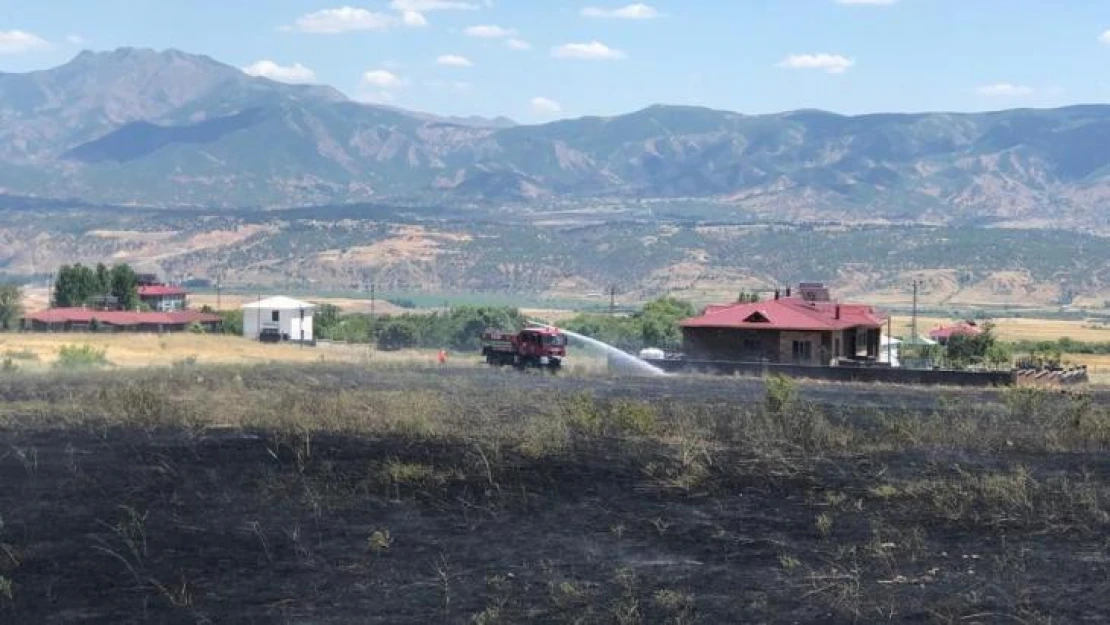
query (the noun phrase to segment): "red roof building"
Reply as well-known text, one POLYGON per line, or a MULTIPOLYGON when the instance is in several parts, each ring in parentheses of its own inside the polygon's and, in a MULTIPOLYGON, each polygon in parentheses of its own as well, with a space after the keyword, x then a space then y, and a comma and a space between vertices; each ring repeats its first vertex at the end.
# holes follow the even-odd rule
POLYGON ((748 362, 792 363, 814 365, 830 365, 839 360, 860 361, 875 361, 879 356, 882 328, 885 318, 869 305, 828 301, 816 301, 802 297, 786 297, 760 302, 708 306, 702 315, 681 321, 685 354, 691 359, 748 362))
POLYGON ((943 326, 936 328, 929 332, 929 338, 943 345, 947 344, 948 340, 954 336, 965 336, 970 337, 977 336, 982 333, 982 329, 974 322, 962 322, 948 326, 943 326))
POLYGON ((103 311, 85 308, 55 308, 28 314, 23 319, 24 330, 41 331, 89 331, 94 329, 109 331, 172 332, 185 330, 195 322, 208 330, 217 330, 222 323, 222 318, 217 315, 185 310, 162 312, 103 311))
POLYGON ((138 295, 140 302, 148 306, 151 310, 164 312, 184 310, 187 306, 187 293, 183 288, 167 285, 157 284, 155 285, 142 285, 138 287, 138 295))

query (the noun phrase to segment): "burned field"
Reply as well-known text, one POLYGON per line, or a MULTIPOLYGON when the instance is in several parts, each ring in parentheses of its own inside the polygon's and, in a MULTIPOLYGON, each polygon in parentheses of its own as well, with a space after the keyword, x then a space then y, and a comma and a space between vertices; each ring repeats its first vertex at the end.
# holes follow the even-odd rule
POLYGON ((1110 406, 1102 395, 1029 390, 965 391, 796 385, 785 381, 578 379, 467 371, 364 371, 320 366, 200 369, 6 377, 0 388, 0 621, 18 623, 377 623, 1070 622, 1103 616, 1110 608, 1110 406))

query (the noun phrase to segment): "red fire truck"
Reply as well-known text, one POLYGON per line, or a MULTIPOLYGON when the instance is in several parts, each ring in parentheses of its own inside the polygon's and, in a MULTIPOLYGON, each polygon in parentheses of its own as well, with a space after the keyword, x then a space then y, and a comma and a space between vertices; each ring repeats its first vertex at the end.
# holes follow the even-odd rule
POLYGON ((511 365, 520 368, 536 368, 559 369, 566 355, 567 337, 557 328, 550 326, 530 326, 518 332, 513 332, 491 329, 486 330, 482 335, 482 354, 488 364, 496 366, 511 365))

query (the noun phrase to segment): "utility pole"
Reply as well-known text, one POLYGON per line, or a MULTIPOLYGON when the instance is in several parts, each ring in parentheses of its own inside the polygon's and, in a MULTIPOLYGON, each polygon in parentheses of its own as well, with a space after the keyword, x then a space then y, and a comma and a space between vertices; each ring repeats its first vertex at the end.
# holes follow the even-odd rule
POLYGON ((615 314, 615 305, 616 285, 610 285, 609 290, 610 300, 609 309, 610 315, 615 314))
POLYGON ((375 314, 376 302, 376 283, 372 280, 370 284, 370 314, 372 318, 375 314))
POLYGON ((911 330, 912 344, 917 345, 917 310, 918 288, 919 281, 915 278, 912 283, 913 289, 913 302, 912 307, 911 330))
POLYGON ((893 367, 892 354, 892 342, 893 338, 892 333, 892 321, 893 315, 888 315, 887 332, 887 354, 888 358, 887 362, 888 366, 893 367))
POLYGON ((257 297, 256 320, 256 340, 260 339, 261 331, 261 308, 260 304, 262 299, 260 292, 257 297))

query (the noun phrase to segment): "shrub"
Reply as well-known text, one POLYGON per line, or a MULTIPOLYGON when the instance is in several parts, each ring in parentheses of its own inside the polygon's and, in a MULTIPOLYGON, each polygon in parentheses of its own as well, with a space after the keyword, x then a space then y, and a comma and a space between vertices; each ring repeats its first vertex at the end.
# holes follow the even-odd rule
POLYGON ((53 364, 55 368, 67 370, 85 369, 106 366, 110 364, 106 357, 106 351, 102 349, 97 349, 89 345, 67 345, 59 348, 57 361, 53 364))
POLYGON ((778 374, 773 374, 767 378, 765 386, 765 407, 768 415, 781 415, 795 407, 798 398, 797 385, 793 380, 778 374))
POLYGON ((390 319, 382 328, 377 340, 378 348, 385 351, 391 351, 415 347, 418 342, 419 336, 414 323, 407 319, 390 319))

